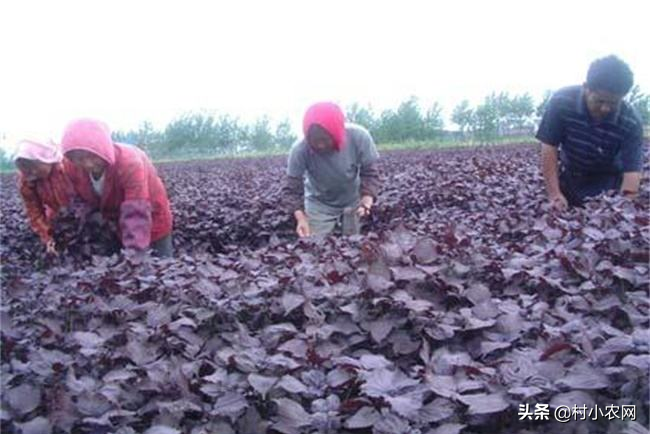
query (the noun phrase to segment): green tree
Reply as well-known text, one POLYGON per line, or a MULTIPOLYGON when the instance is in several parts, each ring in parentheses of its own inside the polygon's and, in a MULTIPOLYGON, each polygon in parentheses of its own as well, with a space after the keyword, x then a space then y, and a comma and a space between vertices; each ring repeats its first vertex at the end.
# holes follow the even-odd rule
POLYGON ((276 148, 280 150, 289 150, 293 144, 297 140, 297 136, 293 132, 291 125, 289 121, 285 119, 276 126, 274 140, 276 148))
POLYGON ((412 96, 398 106, 397 110, 384 110, 381 115, 374 133, 376 142, 401 142, 409 140, 421 140, 425 138, 425 121, 420 110, 417 98, 412 96))
POLYGON ((381 143, 387 143, 395 140, 396 135, 399 128, 396 116, 394 110, 384 110, 379 117, 375 130, 374 134, 374 138, 376 142, 381 143))
POLYGON ((512 112, 512 106, 510 97, 507 92, 501 92, 499 93, 492 93, 489 97, 496 113, 496 118, 495 122, 496 126, 496 136, 503 135, 505 131, 509 128, 508 124, 510 115, 512 112))
POLYGON ((265 116, 256 120, 249 130, 248 138, 249 146, 252 150, 265 151, 271 151, 274 146, 275 139, 271 131, 269 117, 265 116))
POLYGON ((420 140, 424 139, 424 120, 420 110, 418 100, 415 96, 411 96, 409 99, 401 103, 396 112, 397 130, 397 135, 395 139, 400 141, 409 140, 420 140))
POLYGON ((164 149, 168 155, 177 157, 209 155, 224 153, 230 150, 230 144, 229 137, 224 138, 228 146, 224 145, 223 131, 221 131, 223 119, 216 120, 213 115, 204 113, 196 113, 190 112, 184 114, 173 120, 168 124, 164 132, 164 149))
POLYGON ((532 126, 533 122, 532 118, 535 112, 534 102, 532 96, 527 93, 520 95, 516 95, 509 100, 509 111, 506 117, 507 121, 506 122, 508 128, 520 130, 532 126))
POLYGON ((472 131, 476 139, 483 143, 486 143, 493 140, 497 137, 499 130, 500 105, 502 101, 497 94, 492 93, 485 98, 482 104, 481 104, 475 109, 473 118, 472 119, 472 131))
POLYGON ((424 117, 424 138, 431 140, 439 138, 442 136, 444 128, 444 121, 442 113, 443 109, 441 105, 437 102, 434 102, 429 108, 426 113, 424 117))
POLYGON ((357 103, 353 103, 348 109, 346 115, 348 121, 362 126, 371 131, 376 128, 377 121, 370 106, 366 107, 362 107, 357 103))
POLYGON ((221 115, 216 118, 213 126, 214 130, 214 146, 217 153, 229 153, 234 154, 249 150, 247 145, 248 141, 248 133, 246 127, 241 124, 238 118, 227 115, 221 115))
POLYGON ((472 109, 468 100, 463 100, 455 107, 452 113, 451 120, 459 127, 461 134, 464 138, 468 130, 470 129, 474 122, 474 110, 472 109))
POLYGON ((130 130, 125 132, 119 131, 112 132, 114 141, 135 145, 143 149, 149 154, 155 157, 157 157, 161 152, 163 144, 162 142, 163 134, 155 129, 154 128, 150 121, 146 121, 141 124, 137 130, 130 130))

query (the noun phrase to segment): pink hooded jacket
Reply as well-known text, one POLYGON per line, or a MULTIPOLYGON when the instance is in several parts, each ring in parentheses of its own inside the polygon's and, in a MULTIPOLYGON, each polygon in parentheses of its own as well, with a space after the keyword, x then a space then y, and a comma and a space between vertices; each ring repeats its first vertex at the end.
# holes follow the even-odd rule
POLYGON ((77 193, 84 202, 100 210, 104 218, 118 223, 118 231, 123 247, 141 250, 148 248, 150 244, 170 234, 172 230, 172 215, 166 190, 152 163, 143 151, 133 146, 113 142, 109 128, 104 123, 90 119, 79 119, 70 123, 65 129, 62 140, 63 153, 75 150, 85 150, 98 156, 108 163, 104 176, 104 185, 101 198, 95 193, 88 173, 66 160, 66 169, 77 193))

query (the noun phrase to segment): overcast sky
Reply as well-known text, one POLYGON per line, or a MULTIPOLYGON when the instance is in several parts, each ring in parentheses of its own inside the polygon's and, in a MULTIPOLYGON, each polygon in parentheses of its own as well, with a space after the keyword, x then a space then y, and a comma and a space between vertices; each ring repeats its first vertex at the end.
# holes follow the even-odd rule
POLYGON ((0 5, 0 135, 5 134, 2 147, 10 147, 19 137, 52 137, 57 141, 67 120, 83 116, 100 117, 114 129, 134 128, 147 119, 161 128, 174 117, 186 111, 203 109, 236 115, 247 121, 267 113, 274 121, 287 118, 297 126, 307 105, 317 100, 329 98, 346 106, 353 102, 372 105, 377 111, 395 106, 413 94, 425 105, 440 101, 447 117, 456 103, 465 98, 475 103, 492 91, 529 92, 538 99, 545 90, 583 82, 590 61, 613 52, 629 63, 642 90, 650 93, 650 57, 647 21, 650 2, 627 0, 468 1, 368 1, 338 0, 318 1, 251 0, 219 1, 68 0, 30 1, 2 1, 0 5))

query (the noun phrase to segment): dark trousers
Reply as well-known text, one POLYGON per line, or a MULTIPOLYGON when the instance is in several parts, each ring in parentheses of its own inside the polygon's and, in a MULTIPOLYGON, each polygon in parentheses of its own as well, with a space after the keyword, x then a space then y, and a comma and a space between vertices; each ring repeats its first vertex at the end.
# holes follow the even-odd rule
POLYGON ((173 257, 173 250, 172 235, 171 233, 166 236, 158 240, 151 243, 151 248, 153 252, 154 256, 165 258, 169 258, 173 257))
POLYGON ((570 206, 582 206, 587 198, 596 196, 611 190, 619 190, 622 182, 622 174, 588 174, 572 171, 562 167, 559 178, 561 192, 566 198, 570 206))

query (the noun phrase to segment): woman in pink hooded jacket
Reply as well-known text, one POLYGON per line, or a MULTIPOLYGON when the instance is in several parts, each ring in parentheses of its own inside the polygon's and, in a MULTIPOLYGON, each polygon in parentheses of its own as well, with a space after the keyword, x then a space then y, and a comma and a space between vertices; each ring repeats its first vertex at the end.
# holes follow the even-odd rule
POLYGON ((157 256, 169 257, 173 255, 172 240, 172 215, 166 190, 152 163, 143 151, 133 146, 113 142, 109 128, 102 122, 91 119, 79 119, 70 123, 65 129, 62 140, 63 152, 69 161, 66 167, 76 192, 87 205, 100 211, 106 221, 117 223, 118 235, 124 249, 145 250, 151 248, 157 256))

